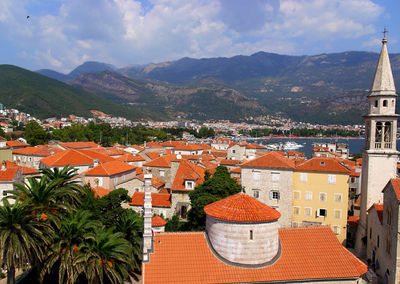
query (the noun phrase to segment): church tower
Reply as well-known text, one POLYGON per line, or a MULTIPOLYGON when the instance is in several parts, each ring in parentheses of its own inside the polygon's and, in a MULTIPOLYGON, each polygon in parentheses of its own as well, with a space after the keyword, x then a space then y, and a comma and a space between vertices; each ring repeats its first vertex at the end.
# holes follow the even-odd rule
POLYGON ((368 115, 364 116, 365 122, 365 144, 362 156, 361 204, 360 205, 360 220, 358 228, 356 243, 356 249, 360 256, 365 256, 367 220, 367 210, 375 203, 383 203, 383 197, 382 190, 391 178, 395 178, 397 173, 397 157, 399 153, 396 148, 396 141, 397 119, 399 115, 395 114, 396 96, 396 92, 387 49, 386 29, 382 42, 382 47, 373 82, 368 96, 369 110, 368 115))

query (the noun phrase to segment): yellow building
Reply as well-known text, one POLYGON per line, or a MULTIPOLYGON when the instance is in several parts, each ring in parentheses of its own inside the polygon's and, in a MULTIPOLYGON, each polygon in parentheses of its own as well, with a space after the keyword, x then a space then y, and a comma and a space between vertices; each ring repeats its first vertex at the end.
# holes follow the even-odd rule
POLYGON ((293 174, 293 186, 292 227, 306 226, 329 225, 337 236, 340 242, 345 245, 346 236, 348 201, 348 183, 350 170, 342 164, 339 159, 324 157, 315 157, 297 165, 293 174))

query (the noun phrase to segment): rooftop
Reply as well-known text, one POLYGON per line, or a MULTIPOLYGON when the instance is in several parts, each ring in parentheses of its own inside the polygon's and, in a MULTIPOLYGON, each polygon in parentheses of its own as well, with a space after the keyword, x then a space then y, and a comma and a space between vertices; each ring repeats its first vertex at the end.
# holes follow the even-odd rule
POLYGON ((367 266, 359 260, 345 248, 339 242, 329 227, 311 227, 280 229, 279 233, 282 249, 280 258, 274 264, 259 268, 247 268, 232 266, 222 261, 215 256, 208 245, 205 232, 160 233, 155 235, 154 248, 155 253, 151 254, 149 263, 143 264, 143 277, 146 283, 237 283, 260 282, 277 282, 286 283, 292 280, 296 281, 330 279, 339 280, 349 278, 356 278, 367 272, 367 266))
POLYGON ((237 222, 260 222, 273 221, 279 219, 281 215, 278 211, 272 208, 250 196, 243 193, 239 193, 223 199, 210 204, 204 207, 205 214, 221 219, 237 222))

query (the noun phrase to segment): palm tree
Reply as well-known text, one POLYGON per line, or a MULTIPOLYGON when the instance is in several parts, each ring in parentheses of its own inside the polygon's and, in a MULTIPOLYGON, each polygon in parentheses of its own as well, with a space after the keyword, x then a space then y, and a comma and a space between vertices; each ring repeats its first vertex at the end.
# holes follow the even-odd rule
POLYGON ((124 238, 121 232, 114 233, 113 228, 105 229, 103 226, 95 230, 85 249, 86 253, 75 262, 75 265, 85 265, 85 269, 83 272, 90 283, 103 283, 105 277, 112 283, 122 283, 132 269, 132 249, 130 243, 124 238))
POLYGON ((54 224, 55 224, 59 214, 60 210, 68 211, 72 208, 60 200, 63 199, 75 200, 77 198, 75 192, 69 188, 57 187, 61 181, 57 179, 49 182, 47 176, 43 175, 40 179, 32 177, 28 178, 28 181, 23 184, 15 184, 15 189, 6 191, 9 195, 5 198, 13 199, 18 202, 22 202, 31 208, 31 214, 36 216, 43 221, 47 221, 48 218, 54 224))
POLYGON ((143 219, 139 215, 139 214, 132 210, 128 209, 122 213, 118 222, 117 221, 116 230, 122 233, 125 239, 129 241, 132 247, 133 259, 133 269, 131 275, 140 274, 141 266, 142 253, 141 249, 142 237, 143 219))
POLYGON ((53 168, 54 169, 46 168, 40 170, 42 174, 47 177, 48 182, 58 181, 54 183, 56 184, 57 189, 61 188, 68 189, 76 194, 65 196, 61 198, 63 202, 73 206, 79 205, 81 201, 80 197, 82 194, 82 186, 79 185, 79 181, 75 178, 78 174, 77 169, 67 164, 63 169, 53 168))
POLYGON ((48 251, 45 261, 44 269, 42 270, 41 277, 43 279, 46 273, 49 273, 53 270, 58 270, 58 275, 59 283, 74 283, 84 268, 83 263, 75 264, 77 258, 82 254, 81 247, 84 247, 84 243, 93 233, 94 229, 100 225, 99 221, 94 221, 89 211, 77 211, 62 217, 59 222, 59 230, 54 233, 54 243, 48 251))
POLYGON ((31 214, 27 214, 27 208, 26 204, 16 203, 11 206, 5 198, 3 201, 4 206, 0 206, 0 250, 2 261, 2 267, 7 266, 7 283, 11 284, 15 283, 15 269, 25 267, 29 264, 34 264, 43 257, 43 245, 49 244, 51 240, 50 233, 51 229, 47 222, 41 222, 31 214))

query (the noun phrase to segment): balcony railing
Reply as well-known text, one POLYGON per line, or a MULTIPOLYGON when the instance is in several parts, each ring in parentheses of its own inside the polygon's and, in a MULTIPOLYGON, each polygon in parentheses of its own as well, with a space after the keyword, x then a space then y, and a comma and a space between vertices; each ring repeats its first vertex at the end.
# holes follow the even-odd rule
POLYGON ((384 148, 392 148, 392 143, 388 142, 385 142, 384 144, 384 148))
POLYGON ((381 148, 381 142, 375 142, 375 147, 376 149, 381 148))

